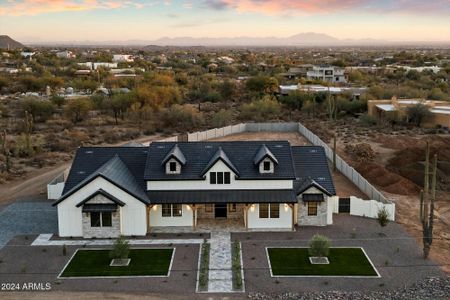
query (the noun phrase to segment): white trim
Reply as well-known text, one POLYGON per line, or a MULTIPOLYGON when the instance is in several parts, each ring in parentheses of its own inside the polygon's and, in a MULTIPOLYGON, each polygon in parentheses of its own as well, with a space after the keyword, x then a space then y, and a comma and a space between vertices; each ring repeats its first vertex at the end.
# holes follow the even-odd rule
POLYGON ((202 249, 203 243, 199 244, 199 253, 198 258, 197 271, 196 288, 195 292, 198 293, 206 293, 209 291, 199 291, 199 283, 200 269, 201 259, 202 249))
POLYGON ((77 248, 64 267, 58 275, 57 279, 99 279, 118 278, 116 279, 125 278, 165 278, 170 276, 171 271, 175 255, 176 247, 152 247, 148 248, 133 248, 129 250, 135 250, 168 249, 172 249, 172 253, 171 260, 169 266, 167 275, 142 275, 120 276, 90 276, 68 277, 63 277, 61 276, 78 251, 81 250, 111 250, 111 248, 77 248))
POLYGON ((285 278, 369 278, 367 279, 376 278, 381 278, 380 274, 365 251, 363 247, 344 247, 346 246, 331 247, 329 248, 344 248, 361 249, 364 254, 369 262, 371 266, 376 273, 376 276, 350 275, 273 275, 272 268, 269 257, 268 252, 268 248, 292 248, 307 249, 308 247, 291 246, 287 246, 281 247, 272 246, 270 247, 265 247, 266 256, 268 263, 270 274, 270 276, 276 278, 276 277, 285 278))
POLYGON ((242 250, 242 244, 243 243, 239 242, 240 251, 240 255, 241 271, 242 285, 242 289, 241 291, 237 291, 237 292, 241 292, 245 293, 245 286, 244 269, 243 261, 242 250))

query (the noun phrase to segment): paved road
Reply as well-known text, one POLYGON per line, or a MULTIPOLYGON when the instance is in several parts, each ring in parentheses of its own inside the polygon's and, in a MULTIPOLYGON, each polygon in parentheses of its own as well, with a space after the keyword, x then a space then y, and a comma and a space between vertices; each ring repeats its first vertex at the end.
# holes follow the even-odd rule
POLYGON ((48 233, 57 233, 57 213, 56 208, 51 206, 51 202, 17 202, 2 208, 0 212, 0 250, 12 238, 17 235, 26 234, 39 234, 43 232, 48 233))

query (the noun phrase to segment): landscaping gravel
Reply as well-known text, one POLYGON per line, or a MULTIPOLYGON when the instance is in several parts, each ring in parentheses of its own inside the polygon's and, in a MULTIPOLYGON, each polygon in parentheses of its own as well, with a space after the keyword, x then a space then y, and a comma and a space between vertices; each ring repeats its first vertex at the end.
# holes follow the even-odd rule
POLYGON ((16 235, 48 233, 57 233, 58 227, 56 207, 52 207, 50 202, 17 202, 7 206, 0 211, 0 249, 5 245, 16 235))
POLYGON ((415 299, 426 300, 450 299, 450 278, 438 277, 430 277, 409 287, 400 289, 380 291, 373 291, 361 292, 357 291, 351 292, 336 291, 318 292, 292 293, 287 293, 275 295, 273 294, 270 295, 256 292, 250 293, 248 295, 250 299, 259 300, 293 300, 327 300, 352 299, 377 300, 381 299, 392 300, 397 300, 406 299, 411 300, 415 299))

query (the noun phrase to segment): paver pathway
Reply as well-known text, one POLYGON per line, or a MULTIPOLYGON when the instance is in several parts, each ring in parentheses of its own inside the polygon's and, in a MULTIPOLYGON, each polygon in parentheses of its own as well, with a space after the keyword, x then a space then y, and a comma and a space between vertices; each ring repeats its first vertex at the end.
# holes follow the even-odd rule
POLYGON ((210 258, 209 267, 208 290, 209 293, 216 293, 233 292, 231 263, 232 259, 231 254, 231 240, 229 232, 211 232, 210 245, 210 258))

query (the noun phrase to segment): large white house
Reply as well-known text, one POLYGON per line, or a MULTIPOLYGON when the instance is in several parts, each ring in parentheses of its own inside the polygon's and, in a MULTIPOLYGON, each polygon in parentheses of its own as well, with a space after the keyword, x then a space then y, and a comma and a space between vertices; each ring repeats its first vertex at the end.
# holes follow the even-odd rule
POLYGON ((314 66, 312 70, 307 71, 307 79, 316 80, 320 80, 325 82, 338 83, 346 83, 347 81, 346 77, 345 76, 345 70, 341 68, 339 68, 332 66, 314 66))
POLYGON ((332 223, 333 201, 335 190, 324 149, 318 146, 292 146, 286 141, 240 141, 231 142, 155 142, 146 147, 81 147, 77 152, 61 196, 53 205, 57 206, 58 215, 59 235, 63 237, 93 237, 144 236, 154 228, 181 226, 195 229, 203 220, 226 219, 241 223, 248 230, 280 229, 291 230, 296 225, 324 226, 332 223))

